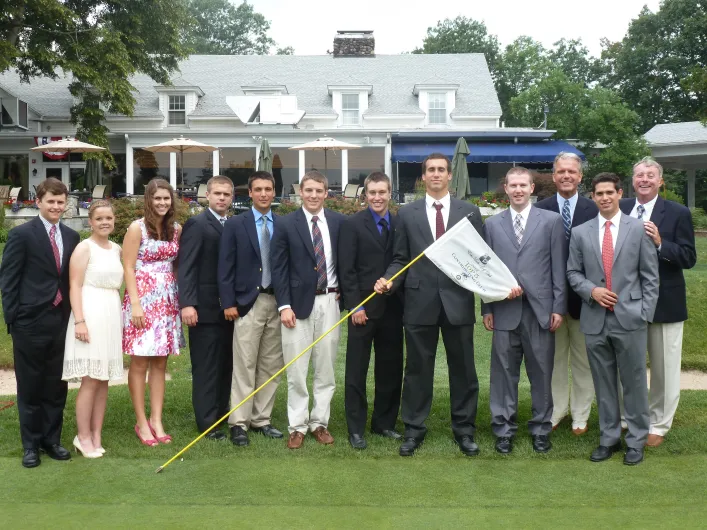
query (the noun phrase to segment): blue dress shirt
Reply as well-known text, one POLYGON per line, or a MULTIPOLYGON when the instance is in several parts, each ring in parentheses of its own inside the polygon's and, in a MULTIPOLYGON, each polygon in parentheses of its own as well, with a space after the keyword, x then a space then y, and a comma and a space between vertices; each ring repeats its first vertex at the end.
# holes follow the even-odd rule
POLYGON ((267 222, 271 241, 274 233, 274 226, 272 214, 272 211, 270 210, 265 214, 260 213, 255 207, 251 207, 255 219, 256 231, 258 238, 259 245, 261 243, 262 235, 263 222, 267 222))

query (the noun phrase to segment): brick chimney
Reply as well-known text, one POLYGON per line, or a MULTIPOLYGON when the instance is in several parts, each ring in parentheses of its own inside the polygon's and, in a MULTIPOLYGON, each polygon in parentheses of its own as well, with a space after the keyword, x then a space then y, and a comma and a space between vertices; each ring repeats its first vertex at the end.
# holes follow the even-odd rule
POLYGON ((333 57, 375 57, 375 40, 373 35, 373 31, 338 31, 334 39, 333 52, 333 57))

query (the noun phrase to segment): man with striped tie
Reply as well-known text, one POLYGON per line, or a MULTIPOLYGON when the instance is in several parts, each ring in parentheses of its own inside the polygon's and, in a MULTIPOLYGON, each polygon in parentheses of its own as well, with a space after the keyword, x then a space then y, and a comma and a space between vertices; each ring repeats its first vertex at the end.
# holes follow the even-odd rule
MULTIPOLYGON (((555 333, 555 350, 552 380, 552 396, 554 405, 552 419, 553 431, 557 428, 562 420, 570 413, 572 418, 572 431, 577 437, 587 432, 587 424, 594 395, 594 388, 585 345, 585 338, 580 329, 579 322, 581 307, 581 298, 568 286, 568 310, 560 327, 555 333), (569 375, 570 371, 572 375, 571 388, 569 375)), ((598 210, 593 201, 579 195, 578 188, 582 179, 582 161, 577 154, 566 152, 560 152, 555 159, 553 166, 553 180, 557 188, 557 194, 540 201, 535 205, 539 208, 559 213, 562 217, 565 236, 565 244, 568 249, 572 229, 597 216, 598 210)))
MULTIPOLYGON (((323 207, 328 191, 327 177, 314 170, 305 174, 299 184, 303 207, 279 220, 278 228, 272 243, 272 278, 278 310, 280 314, 284 362, 288 363, 337 323, 340 317, 341 305, 338 272, 337 246, 340 226, 346 217, 323 207)), ((335 376, 334 371, 340 331, 339 326, 287 369, 289 435, 287 448, 298 449, 302 446, 306 433, 310 432, 319 444, 331 445, 335 440, 328 430, 330 404, 335 388, 335 376), (307 381, 310 359, 313 367, 313 404, 310 414, 307 381)))

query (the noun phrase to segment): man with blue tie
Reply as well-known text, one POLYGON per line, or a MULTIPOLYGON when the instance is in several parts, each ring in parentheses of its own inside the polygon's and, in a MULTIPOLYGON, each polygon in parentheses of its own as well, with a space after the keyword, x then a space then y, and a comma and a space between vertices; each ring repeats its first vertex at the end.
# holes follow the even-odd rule
MULTIPOLYGON (((257 171, 248 180, 249 194, 253 202, 251 209, 228 220, 224 228, 219 259, 219 293, 226 320, 234 321, 233 346, 233 376, 231 390, 231 404, 233 408, 282 368, 283 358, 281 342, 280 321, 272 281, 271 240, 280 226, 270 208, 275 194, 275 180, 269 172, 257 171)), ((271 416, 279 379, 275 379, 250 400, 230 415, 228 422, 231 429, 231 440, 236 447, 249 445, 247 431, 258 432, 269 438, 283 438, 282 433, 272 425, 271 416)))
MULTIPOLYGON (((568 309, 559 328, 555 331, 555 344, 554 363, 552 375, 552 395, 554 407, 551 421, 554 431, 567 415, 571 413, 573 434, 580 436, 588 431, 587 423, 594 397, 594 387, 585 344, 585 338, 580 329, 581 298, 568 285, 567 289, 568 309), (570 370, 572 377, 570 389, 570 370)), ((566 251, 568 253, 571 233, 574 228, 598 216, 598 208, 594 202, 578 194, 578 187, 582 180, 582 161, 577 154, 562 151, 556 157, 553 166, 553 180, 557 188, 557 194, 540 201, 535 205, 539 208, 559 213, 563 221, 566 251)))

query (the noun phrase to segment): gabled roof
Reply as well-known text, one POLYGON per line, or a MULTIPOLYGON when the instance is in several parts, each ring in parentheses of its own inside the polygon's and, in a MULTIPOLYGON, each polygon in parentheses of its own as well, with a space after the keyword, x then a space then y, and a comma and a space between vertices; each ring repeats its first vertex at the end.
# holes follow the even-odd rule
POLYGON ((685 144, 702 143, 707 143, 707 127, 697 121, 692 122, 684 122, 656 125, 645 134, 644 136, 649 145, 685 144))

